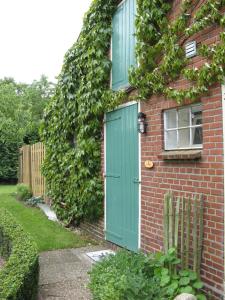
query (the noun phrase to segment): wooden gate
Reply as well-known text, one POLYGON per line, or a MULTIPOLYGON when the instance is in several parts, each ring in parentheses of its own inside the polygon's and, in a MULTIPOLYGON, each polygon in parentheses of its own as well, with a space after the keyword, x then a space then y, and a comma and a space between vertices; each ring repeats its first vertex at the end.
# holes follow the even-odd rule
POLYGON ((42 143, 37 143, 35 144, 30 146, 30 145, 23 146, 20 150, 20 159, 19 178, 19 182, 30 186, 32 190, 34 196, 40 196, 45 198, 46 196, 45 184, 45 180, 41 172, 41 166, 44 160, 45 155, 45 151, 44 144, 42 143))

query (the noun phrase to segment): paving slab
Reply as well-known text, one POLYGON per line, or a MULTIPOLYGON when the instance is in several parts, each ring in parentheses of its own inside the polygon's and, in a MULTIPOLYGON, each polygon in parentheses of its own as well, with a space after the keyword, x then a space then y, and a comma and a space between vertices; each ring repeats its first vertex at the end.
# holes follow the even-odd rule
POLYGON ((49 205, 42 203, 38 203, 37 205, 45 214, 48 218, 50 220, 56 222, 58 221, 56 214, 51 208, 49 205))
POLYGON ((93 260, 89 258, 86 254, 88 252, 102 250, 107 249, 100 245, 101 246, 92 246, 74 249, 70 249, 51 251, 41 253, 39 259, 40 267, 39 290, 39 295, 38 300, 91 300, 92 298, 89 290, 87 286, 89 281, 88 271, 90 271, 94 262, 93 260))

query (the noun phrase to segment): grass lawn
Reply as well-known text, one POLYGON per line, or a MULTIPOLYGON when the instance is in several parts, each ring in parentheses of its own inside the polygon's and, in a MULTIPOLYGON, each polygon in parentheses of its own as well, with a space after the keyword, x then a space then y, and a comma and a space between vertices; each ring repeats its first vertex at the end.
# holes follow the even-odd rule
POLYGON ((27 207, 22 203, 17 201, 12 194, 16 191, 16 187, 12 185, 0 185, 0 208, 2 207, 7 209, 23 227, 33 238, 36 242, 38 246, 39 252, 44 251, 57 249, 72 248, 76 248, 88 245, 91 241, 86 238, 76 234, 65 228, 59 224, 51 221, 47 219, 43 212, 36 208, 27 207))

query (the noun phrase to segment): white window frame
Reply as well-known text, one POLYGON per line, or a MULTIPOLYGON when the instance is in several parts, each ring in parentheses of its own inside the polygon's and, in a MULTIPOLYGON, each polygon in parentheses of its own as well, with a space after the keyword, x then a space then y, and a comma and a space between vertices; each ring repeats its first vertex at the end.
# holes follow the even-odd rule
POLYGON ((183 147, 168 147, 167 142, 167 132, 172 131, 176 131, 177 141, 177 145, 179 145, 179 133, 178 135, 179 130, 184 129, 189 129, 190 139, 190 143, 191 143, 193 136, 192 137, 193 131, 192 129, 197 128, 202 128, 202 124, 196 125, 192 125, 192 108, 198 106, 202 107, 202 105, 203 104, 199 103, 197 104, 196 104, 178 108, 165 110, 163 114, 164 124, 164 149, 167 150, 184 150, 197 149, 201 149, 203 148, 203 144, 190 144, 189 146, 183 147), (189 126, 178 127, 178 111, 187 108, 189 109, 189 126), (167 116, 169 115, 166 113, 170 111, 175 111, 176 113, 176 127, 172 128, 167 128, 167 116))

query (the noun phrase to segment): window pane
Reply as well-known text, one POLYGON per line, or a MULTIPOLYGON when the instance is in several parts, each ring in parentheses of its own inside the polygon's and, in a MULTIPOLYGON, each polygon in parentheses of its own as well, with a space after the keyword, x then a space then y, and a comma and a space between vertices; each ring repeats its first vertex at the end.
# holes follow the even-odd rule
POLYGON ((165 122, 165 144, 166 150, 181 149, 187 149, 194 148, 194 146, 201 146, 203 143, 202 115, 202 107, 201 103, 196 105, 190 106, 183 108, 169 110, 164 112, 165 122))
POLYGON ((192 145, 198 145, 203 143, 202 128, 203 127, 198 127, 196 128, 192 128, 192 145))
POLYGON ((186 109, 180 109, 178 112, 178 127, 188 127, 190 124, 189 118, 190 119, 189 115, 190 109, 188 108, 184 108, 186 109))
POLYGON ((189 128, 187 129, 180 129, 178 132, 179 148, 183 148, 191 146, 190 145, 190 130, 189 128))
POLYGON ((172 149, 177 148, 177 131, 175 130, 170 130, 172 131, 167 131, 166 134, 166 149, 172 149))
POLYGON ((177 128, 176 115, 177 114, 176 110, 170 110, 166 112, 165 111, 166 121, 166 129, 177 128))
POLYGON ((192 109, 192 125, 198 125, 202 124, 202 105, 196 105, 198 106, 193 106, 192 109))

